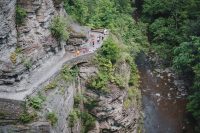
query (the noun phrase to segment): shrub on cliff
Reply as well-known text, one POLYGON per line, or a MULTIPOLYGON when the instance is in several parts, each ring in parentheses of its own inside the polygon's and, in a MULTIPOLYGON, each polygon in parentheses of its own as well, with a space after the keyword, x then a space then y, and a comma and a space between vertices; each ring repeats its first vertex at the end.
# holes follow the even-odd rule
POLYGON ((108 59, 113 63, 115 63, 119 56, 120 49, 119 51, 119 49, 113 40, 113 39, 110 38, 106 41, 105 41, 100 51, 99 52, 100 55, 107 59, 108 59))
POLYGON ((25 19, 27 15, 26 10, 19 6, 16 6, 16 24, 19 25, 23 24, 25 19))
POLYGON ((50 122, 53 127, 57 122, 58 120, 57 116, 55 112, 50 112, 47 114, 47 118, 50 122))
POLYGON ((63 18, 58 16, 54 18, 51 25, 50 29, 53 36, 58 40, 63 40, 65 41, 69 38, 69 34, 67 30, 68 26, 68 24, 66 20, 63 18))

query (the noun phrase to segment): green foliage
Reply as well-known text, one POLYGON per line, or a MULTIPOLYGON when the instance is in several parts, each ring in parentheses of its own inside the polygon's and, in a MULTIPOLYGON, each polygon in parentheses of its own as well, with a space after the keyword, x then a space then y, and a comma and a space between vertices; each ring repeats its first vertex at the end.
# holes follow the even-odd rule
POLYGON ((124 78, 119 75, 115 74, 115 76, 113 78, 115 84, 121 89, 125 89, 126 87, 125 83, 124 78))
POLYGON ((23 51, 21 47, 16 47, 15 52, 17 54, 22 54, 22 50, 23 51))
POLYGON ((19 25, 23 24, 25 19, 27 15, 26 10, 25 12, 25 8, 24 10, 21 6, 17 5, 19 6, 16 6, 16 24, 19 25))
POLYGON ((190 101, 187 106, 188 111, 192 112, 193 116, 197 119, 200 120, 200 102, 199 104, 200 100, 200 93, 199 92, 192 95, 189 97, 189 101, 190 101))
POLYGON ((119 49, 112 39, 109 39, 105 41, 100 51, 99 52, 100 55, 109 60, 114 64, 119 57, 119 51, 120 53, 119 49))
POLYGON ((138 85, 139 81, 139 76, 136 64, 133 62, 129 65, 131 65, 131 73, 129 83, 130 86, 135 86, 136 88, 139 87, 139 83, 138 85))
POLYGON ((194 75, 193 85, 190 89, 189 103, 187 107, 188 111, 192 113, 198 124, 200 120, 200 96, 199 94, 200 90, 199 82, 200 75, 199 77, 200 69, 199 65, 200 59, 200 41, 199 37, 200 33, 200 28, 199 24, 200 20, 200 10, 199 6, 200 2, 199 0, 189 0, 185 1, 179 0, 168 0, 170 1, 162 0, 144 0, 142 16, 142 20, 148 24, 150 39, 153 46, 152 48, 163 58, 168 61, 168 65, 172 64, 174 69, 179 73, 188 74, 188 76, 194 75))
POLYGON ((188 72, 186 71, 191 71, 192 67, 196 65, 199 61, 200 57, 200 51, 199 53, 200 45, 200 38, 196 37, 192 37, 191 41, 189 42, 185 42, 181 43, 179 47, 175 48, 174 53, 175 56, 173 61, 173 65, 175 69, 179 71, 183 71, 188 72))
POLYGON ((32 66, 32 63, 30 59, 23 59, 22 61, 24 66, 25 66, 28 71, 32 66))
POLYGON ((124 104, 123 104, 125 109, 131 108, 129 107, 132 105, 132 101, 131 100, 127 98, 124 102, 124 104))
POLYGON ((28 123, 34 120, 37 116, 37 114, 36 113, 32 113, 24 112, 25 113, 21 114, 20 119, 19 118, 20 122, 24 123, 28 123))
POLYGON ((107 86, 109 79, 108 75, 105 73, 98 73, 98 75, 94 77, 91 78, 87 86, 89 88, 87 89, 92 89, 99 90, 104 92, 108 92, 107 87, 107 86))
POLYGON ((51 27, 50 27, 52 35, 57 39, 60 40, 65 40, 65 41, 69 38, 69 34, 67 30, 68 28, 68 24, 66 20, 63 18, 58 16, 56 17, 52 20, 52 22, 51 27))
POLYGON ((91 129, 94 127, 95 123, 95 118, 87 112, 81 112, 80 117, 81 115, 81 119, 83 123, 83 127, 82 132, 86 133, 91 129))
POLYGON ((87 133, 91 128, 92 130, 92 126, 93 128, 95 123, 95 118, 87 112, 83 111, 83 112, 78 111, 80 110, 75 109, 74 110, 70 112, 69 117, 69 127, 74 127, 76 122, 77 122, 79 118, 80 118, 82 122, 82 128, 83 126, 82 131, 82 132, 87 133))
POLYGON ((200 20, 198 15, 197 15, 200 11, 197 7, 200 1, 196 0, 190 0, 186 1, 176 0, 172 0, 168 1, 164 0, 144 0, 142 18, 143 21, 148 23, 149 24, 149 28, 150 40, 153 45, 153 48, 156 48, 156 50, 164 59, 168 60, 170 64, 173 59, 173 50, 183 42, 187 42, 189 40, 189 36, 193 36, 200 35, 194 28, 195 26, 198 31, 197 25, 199 24, 195 23, 200 20))
POLYGON ((41 109, 42 105, 42 103, 43 103, 45 99, 44 96, 43 96, 39 94, 38 95, 33 97, 28 100, 29 105, 35 109, 41 109))
MULTIPOLYGON (((193 67, 193 71, 195 75, 194 84, 193 82, 193 87, 191 88, 191 92, 188 99, 189 99, 189 102, 187 106, 188 111, 191 112, 194 117, 197 121, 200 121, 200 64, 199 62, 193 67)), ((197 128, 199 128, 200 126, 199 124, 197 128)))
POLYGON ((84 24, 89 25, 96 28, 104 28, 106 27, 112 30, 112 32, 116 35, 121 39, 123 39, 123 43, 128 45, 132 45, 133 47, 134 42, 137 43, 141 43, 145 45, 147 44, 147 39, 145 36, 146 31, 144 29, 144 24, 142 27, 141 23, 135 23, 131 16, 132 11, 131 6, 132 1, 126 0, 75 0, 77 1, 71 0, 64 0, 65 6, 66 11, 72 16, 81 23, 84 24), (137 25, 139 25, 143 28, 138 28, 140 27, 137 25))
POLYGON ((77 122, 80 116, 79 117, 80 113, 78 110, 74 110, 70 112, 69 117, 69 127, 74 127, 76 122, 77 122))
POLYGON ((53 127, 57 122, 58 120, 57 116, 55 112, 50 112, 47 114, 47 118, 50 122, 53 127))
POLYGON ((76 96, 74 98, 74 106, 77 107, 78 107, 78 105, 82 102, 80 101, 84 100, 84 96, 81 94, 80 93, 76 94, 76 96))
POLYGON ((46 86, 45 87, 45 91, 50 90, 51 90, 57 87, 57 81, 55 80, 53 81, 46 86))
POLYGON ((128 87, 128 94, 127 92, 128 96, 125 100, 123 104, 125 108, 126 109, 130 108, 132 104, 133 105, 135 106, 133 107, 137 107, 140 103, 141 98, 141 94, 138 88, 134 87, 130 87, 129 89, 128 87))
POLYGON ((89 111, 90 111, 95 107, 98 105, 98 101, 97 100, 90 97, 88 97, 86 96, 84 100, 84 107, 89 111))
POLYGON ((61 75, 62 79, 66 80, 64 81, 68 81, 72 80, 77 76, 78 72, 78 68, 76 67, 72 69, 68 68, 70 67, 64 66, 61 72, 61 75))

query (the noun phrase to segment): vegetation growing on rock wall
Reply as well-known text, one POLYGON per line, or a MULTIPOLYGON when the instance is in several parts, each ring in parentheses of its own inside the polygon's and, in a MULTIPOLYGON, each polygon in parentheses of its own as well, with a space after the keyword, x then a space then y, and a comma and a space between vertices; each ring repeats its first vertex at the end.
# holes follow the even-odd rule
POLYGON ((35 109, 41 109, 42 105, 42 103, 43 103, 45 99, 44 96, 43 96, 39 94, 35 96, 30 98, 28 101, 29 105, 35 109))
POLYGON ((132 18, 131 16, 133 9, 131 6, 131 1, 127 0, 121 1, 123 0, 75 0, 77 1, 71 0, 64 0, 65 6, 66 11, 74 18, 80 23, 85 25, 89 25, 95 28, 106 28, 111 29, 112 33, 114 33, 120 40, 122 39, 124 44, 128 45, 132 45, 137 50, 140 46, 137 44, 143 45, 147 45, 147 38, 145 34, 146 34, 145 25, 140 22, 136 23, 135 22, 132 18), (126 7, 127 8, 122 8, 122 7, 126 7))
POLYGON ((22 114, 21 115, 19 121, 20 119, 20 122, 24 123, 28 123, 34 120, 37 116, 37 114, 35 113, 28 113, 27 111, 22 114))
POLYGON ((76 96, 74 98, 74 106, 77 107, 78 107, 82 100, 84 100, 84 96, 80 93, 76 94, 76 96))
POLYGON ((51 82, 46 86, 45 87, 45 91, 50 90, 51 90, 57 87, 57 81, 55 80, 51 82))
POLYGON ((47 118, 50 122, 53 127, 57 122, 58 120, 57 116, 55 112, 50 112, 47 114, 47 118))
POLYGON ((67 30, 68 30, 68 25, 67 21, 62 17, 59 16, 55 17, 52 21, 52 23, 50 29, 52 34, 55 38, 59 40, 63 40, 65 41, 69 38, 69 34, 67 30))
POLYGON ((81 119, 83 123, 82 133, 83 132, 84 133, 88 133, 88 131, 89 131, 94 127, 95 123, 95 119, 92 115, 87 112, 81 112, 80 117, 81 115, 81 119))
POLYGON ((78 74, 78 70, 77 67, 75 67, 71 69, 67 66, 64 66, 60 74, 62 79, 66 80, 64 81, 69 81, 74 79, 77 75, 78 74))
POLYGON ((23 24, 27 15, 26 10, 20 6, 18 4, 16 7, 16 24, 19 25, 23 24))
POLYGON ((14 52, 12 52, 10 56, 10 59, 13 64, 16 64, 17 60, 17 54, 14 52))
POLYGON ((69 115, 69 127, 72 127, 70 128, 74 127, 76 122, 78 121, 80 113, 79 111, 75 109, 76 110, 71 111, 69 115))
POLYGON ((69 127, 72 127, 70 128, 74 127, 78 120, 79 119, 81 119, 82 123, 82 127, 81 131, 82 133, 86 133, 91 129, 92 129, 95 123, 95 118, 87 112, 85 111, 81 111, 77 109, 75 109, 71 111, 69 115, 69 127))
POLYGON ((32 65, 32 63, 30 59, 25 59, 21 62, 23 62, 23 64, 27 70, 31 69, 32 65))
MULTIPOLYGON (((127 63, 131 66, 131 78, 129 84, 134 89, 138 87, 138 75, 136 67, 134 60, 134 56, 141 50, 141 45, 148 45, 147 40, 145 26, 143 23, 139 22, 136 23, 132 18, 131 15, 132 14, 131 1, 127 0, 75 0, 77 1, 71 0, 64 0, 65 6, 66 11, 75 19, 79 22, 84 25, 88 25, 94 28, 106 28, 110 29, 113 35, 105 41, 102 47, 98 52, 95 60, 95 64, 97 65, 99 71, 97 75, 88 80, 87 89, 90 89, 95 92, 98 92, 98 94, 105 93, 109 93, 111 89, 107 86, 111 84, 126 91, 128 85, 125 80, 128 77, 121 77, 115 73, 116 67, 120 64, 116 63, 122 58, 120 57, 125 54, 123 53, 127 53, 132 60, 121 59, 127 63)), ((88 100, 86 96, 84 103, 84 106, 89 112, 96 106, 98 102, 93 99, 88 100)), ((85 120, 86 125, 91 125, 87 127, 91 127, 94 123, 94 119, 89 114, 86 122, 85 120)), ((134 92, 131 92, 130 96, 135 96, 131 94, 134 92)), ((84 128, 88 130, 90 129, 84 128)), ((131 102, 129 98, 130 103, 131 102)))

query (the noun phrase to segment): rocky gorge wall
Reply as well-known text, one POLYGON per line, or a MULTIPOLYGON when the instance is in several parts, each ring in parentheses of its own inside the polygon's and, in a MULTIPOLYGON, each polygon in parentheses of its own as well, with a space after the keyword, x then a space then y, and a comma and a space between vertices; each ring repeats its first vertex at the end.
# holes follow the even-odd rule
MULTIPOLYGON (((73 96, 76 90, 72 84, 71 88, 67 84, 61 94, 57 96, 57 91, 51 93, 46 95, 47 99, 43 111, 38 111, 38 118, 29 124, 18 123, 24 113, 27 113, 28 109, 26 109, 27 99, 18 100, 13 97, 12 98, 6 97, 10 94, 16 94, 25 90, 19 86, 26 83, 31 76, 31 72, 36 71, 42 66, 48 64, 49 60, 62 56, 65 52, 64 45, 68 44, 71 45, 71 42, 59 41, 51 34, 50 28, 52 21, 55 16, 61 16, 65 18, 68 18, 63 6, 62 0, 34 0, 30 1, 22 0, 1 0, 0 3, 0 56, 0 90, 1 96, 6 96, 1 98, 0 103, 0 132, 6 133, 9 132, 19 132, 26 133, 33 132, 37 133, 52 132, 69 132, 66 123, 66 118, 73 105, 73 96), (59 114, 57 128, 53 130, 50 123, 46 119, 46 114, 52 109, 58 109, 54 111, 59 114), (27 15, 23 24, 19 25, 16 24, 16 9, 17 5, 21 7, 26 11, 27 15), (30 68, 26 68, 28 64, 30 68)), ((88 29, 79 27, 79 25, 70 23, 70 26, 73 31, 73 36, 72 41, 77 39, 76 35, 79 31, 82 36, 77 38, 81 44, 87 36, 82 34, 88 33, 88 29)), ((37 86, 39 90, 53 78, 51 77, 39 86, 37 86)), ((37 95, 38 91, 35 91, 30 97, 37 95)), ((53 77, 57 75, 56 71, 53 77)), ((33 113, 31 109, 29 113, 33 113)))
POLYGON ((17 0, 8 0, 10 1, 4 0, 6 1, 1 1, 0 5, 1 9, 0 17, 2 21, 0 25, 1 30, 0 33, 0 50, 1 48, 0 55, 1 55, 0 60, 1 61, 0 68, 1 75, 0 76, 0 85, 7 84, 14 84, 20 81, 24 78, 23 74, 26 73, 27 69, 25 63, 31 64, 31 69, 34 69, 40 65, 44 61, 55 53, 58 52, 65 43, 66 42, 58 42, 51 34, 50 30, 50 26, 52 19, 56 16, 62 16, 66 17, 66 13, 61 4, 56 1, 48 0, 35 0, 31 1, 21 0, 15 1, 17 0), (20 5, 20 7, 24 8, 27 14, 25 21, 22 25, 16 25, 15 21, 16 9, 16 5, 20 5), (16 50, 20 48, 20 53, 17 53, 16 50))
MULTIPOLYGON (((99 106, 94 108, 91 112, 96 119, 96 126, 89 133, 110 132, 118 132, 125 133, 137 131, 140 123, 140 106, 137 100, 137 97, 134 97, 134 102, 131 106, 126 108, 124 104, 128 96, 128 91, 120 89, 119 87, 114 84, 109 84, 109 88, 113 90, 106 95, 104 94, 99 94, 95 91, 87 90, 86 84, 87 80, 98 73, 97 67, 93 63, 91 60, 94 56, 95 52, 70 60, 66 60, 69 55, 65 52, 74 51, 88 40, 88 33, 91 29, 87 27, 82 27, 72 21, 69 28, 70 32, 69 39, 66 41, 58 41, 51 33, 50 28, 52 20, 56 16, 62 16, 68 19, 68 16, 63 7, 62 0, 33 0, 29 1, 25 0, 0 0, 0 17, 2 21, 0 23, 0 93, 0 133, 7 133, 11 132, 28 133, 81 133, 81 120, 76 122, 74 127, 69 127, 70 123, 69 113, 73 110, 74 102, 74 97, 85 89, 84 95, 91 99, 96 99, 99 106), (63 69, 59 68, 67 63, 67 67, 70 69, 77 65, 79 70, 78 76, 75 77, 75 79, 66 81, 62 78, 63 69), (15 19, 16 15, 16 6, 18 5, 26 10, 27 15, 23 24, 21 25, 16 25, 15 19), (49 118, 48 115, 52 113, 54 115, 49 118), (36 81, 42 78, 41 82, 36 81)), ((126 87, 128 87, 128 82, 130 78, 130 66, 126 63, 122 63, 119 67, 117 73, 123 77, 127 77, 126 81, 126 87)), ((70 77, 70 75, 66 75, 64 76, 70 77)), ((66 71, 63 72, 68 74, 66 71)))
MULTIPOLYGON (((129 64, 125 62, 121 62, 117 68, 115 73, 119 76, 125 77, 124 84, 125 82, 126 89, 120 89, 115 83, 111 83, 107 86, 109 91, 107 93, 103 93, 97 90, 93 89, 88 89, 88 80, 89 80, 96 75, 98 75, 99 71, 97 66, 93 63, 89 63, 83 64, 79 66, 79 77, 81 88, 82 90, 78 92, 80 94, 81 92, 84 98, 82 99, 87 99, 92 101, 94 102, 88 104, 86 101, 85 110, 89 109, 88 110, 88 113, 95 117, 95 126, 90 129, 89 133, 101 133, 99 132, 106 133, 114 132, 119 133, 133 133, 140 132, 142 127, 141 128, 142 122, 141 105, 140 100, 141 96, 139 90, 135 89, 132 98, 131 102, 127 104, 127 99, 130 95, 131 88, 128 84, 130 77, 131 73, 130 66, 129 64), (95 105, 93 105, 94 103, 95 101, 95 105)), ((83 107, 80 107, 80 111, 81 109, 83 107)))

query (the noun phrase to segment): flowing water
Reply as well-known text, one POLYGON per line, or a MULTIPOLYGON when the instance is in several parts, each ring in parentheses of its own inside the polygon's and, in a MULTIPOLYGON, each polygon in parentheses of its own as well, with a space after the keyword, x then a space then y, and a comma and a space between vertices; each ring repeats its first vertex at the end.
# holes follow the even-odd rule
POLYGON ((149 61, 144 54, 140 54, 137 60, 138 67, 141 79, 142 101, 143 108, 144 114, 144 127, 145 133, 192 133, 192 131, 187 129, 186 120, 186 94, 185 89, 181 80, 175 80, 174 77, 173 73, 169 73, 168 71, 159 73, 158 71, 156 74, 154 70, 153 70, 149 61))

